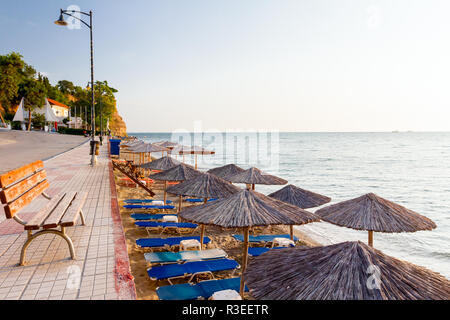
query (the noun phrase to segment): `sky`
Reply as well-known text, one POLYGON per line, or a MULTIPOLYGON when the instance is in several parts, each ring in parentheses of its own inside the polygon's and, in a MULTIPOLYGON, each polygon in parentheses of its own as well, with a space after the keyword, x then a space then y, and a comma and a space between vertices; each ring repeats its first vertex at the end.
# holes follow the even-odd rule
POLYGON ((53 84, 64 78, 84 87, 90 79, 89 31, 85 26, 73 30, 53 24, 59 15, 59 9, 75 5, 84 11, 93 10, 95 80, 105 80, 117 90, 118 109, 130 132, 169 132, 177 130, 192 130, 197 123, 204 131, 246 130, 271 130, 308 132, 331 131, 450 131, 450 19, 450 1, 378 0, 308 0, 133 0, 129 1, 99 0, 92 1, 64 0, 0 0, 0 55, 19 51, 26 61, 48 77, 53 84))

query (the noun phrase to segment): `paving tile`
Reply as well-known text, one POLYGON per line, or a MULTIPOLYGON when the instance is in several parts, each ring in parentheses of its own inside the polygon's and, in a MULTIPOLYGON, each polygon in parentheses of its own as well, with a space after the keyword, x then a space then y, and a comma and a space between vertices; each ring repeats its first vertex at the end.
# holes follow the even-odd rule
MULTIPOLYGON (((50 187, 47 193, 52 196, 60 192, 75 190, 83 190, 88 192, 88 198, 83 209, 86 220, 86 226, 79 225, 65 230, 74 243, 77 259, 71 261, 66 241, 53 234, 43 235, 33 241, 27 251, 27 266, 21 267, 17 266, 22 246, 27 237, 22 227, 13 220, 7 220, 0 216, 0 299, 47 300, 45 299, 58 300, 91 299, 95 300, 118 299, 119 294, 116 290, 114 269, 116 252, 123 249, 116 247, 115 238, 119 235, 114 221, 111 203, 110 172, 106 143, 101 148, 97 166, 93 168, 89 166, 89 144, 87 143, 57 157, 44 162, 50 187)), ((26 220, 33 216, 48 201, 44 199, 36 199, 18 215, 26 220)), ((134 298, 131 292, 129 297, 134 298)))

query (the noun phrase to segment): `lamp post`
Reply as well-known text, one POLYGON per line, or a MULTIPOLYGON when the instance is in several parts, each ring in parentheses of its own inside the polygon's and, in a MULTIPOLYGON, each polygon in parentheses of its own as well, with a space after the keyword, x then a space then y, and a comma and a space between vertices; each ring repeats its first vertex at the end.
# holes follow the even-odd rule
POLYGON ((78 20, 90 29, 90 45, 91 67, 91 84, 92 82, 91 91, 91 154, 91 165, 94 167, 97 161, 95 153, 95 127, 94 94, 94 75, 93 52, 93 34, 92 11, 89 11, 89 13, 73 10, 66 10, 60 9, 60 15, 59 19, 54 23, 61 26, 67 26, 68 24, 64 19, 64 14, 78 20), (89 17, 89 23, 73 15, 74 13, 78 13, 89 17))
MULTIPOLYGON (((104 92, 104 91, 97 89, 101 92, 99 92, 100 95, 98 101, 99 101, 100 117, 100 136, 99 134, 100 145, 104 145, 102 144, 103 138, 103 125, 102 108, 102 96, 104 92)), ((91 84, 90 81, 89 83, 88 81, 88 88, 91 84)))

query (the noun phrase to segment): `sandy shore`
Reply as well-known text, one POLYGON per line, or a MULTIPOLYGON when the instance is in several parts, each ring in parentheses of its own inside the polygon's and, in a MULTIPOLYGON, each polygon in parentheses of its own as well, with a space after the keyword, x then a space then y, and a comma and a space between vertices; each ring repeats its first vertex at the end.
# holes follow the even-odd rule
POLYGON ((76 147, 88 139, 83 136, 65 135, 54 133, 53 134, 42 132, 33 131, 29 132, 14 130, 9 131, 0 131, 0 173, 11 170, 37 160, 44 160, 60 153, 76 147))
MULTIPOLYGON (((136 239, 152 237, 161 237, 158 233, 149 235, 144 228, 139 228, 134 225, 134 220, 130 218, 131 210, 123 209, 122 204, 124 199, 147 199, 151 198, 147 192, 140 188, 129 187, 125 186, 122 180, 125 176, 115 169, 115 178, 122 221, 127 243, 127 247, 129 256, 131 271, 135 279, 137 298, 143 300, 151 300, 158 299, 155 291, 157 287, 161 286, 168 285, 167 281, 156 282, 149 279, 146 271, 148 267, 147 263, 144 258, 144 250, 136 246, 136 239)), ((208 225, 204 234, 212 239, 207 248, 221 248, 226 251, 229 257, 241 263, 242 259, 242 243, 235 240, 231 235, 242 233, 237 229, 223 229, 219 227, 209 227, 208 225)), ((256 232, 266 234, 272 234, 289 233, 289 227, 285 226, 275 226, 264 228, 257 228, 256 232)), ((314 246, 318 244, 301 232, 296 231, 295 235, 300 239, 300 245, 314 246)), ((162 183, 157 183, 151 186, 155 194, 154 199, 163 199, 162 183)), ((230 277, 232 272, 222 272, 215 275, 217 279, 230 277)), ((179 198, 168 195, 168 199, 173 201, 176 208, 179 198)), ((186 279, 174 280, 173 283, 185 283, 186 279)), ((200 235, 200 227, 194 232, 189 235, 200 235)), ((178 234, 162 234, 163 237, 172 236, 178 236, 178 234)), ((175 213, 175 210, 166 210, 167 213, 175 213)), ((239 276, 241 271, 237 271, 234 276, 239 276)), ((182 206, 186 206, 185 202, 182 206)))

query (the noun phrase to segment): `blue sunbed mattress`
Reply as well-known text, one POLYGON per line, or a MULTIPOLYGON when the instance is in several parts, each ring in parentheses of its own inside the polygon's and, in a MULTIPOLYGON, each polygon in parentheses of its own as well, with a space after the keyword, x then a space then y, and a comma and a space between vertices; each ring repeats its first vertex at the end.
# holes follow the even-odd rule
MULTIPOLYGON (((200 236, 188 236, 184 237, 180 237, 158 238, 144 238, 138 239, 136 240, 136 244, 140 247, 159 247, 179 245, 182 240, 189 240, 194 239, 199 241, 200 243, 200 236)), ((210 242, 212 240, 208 237, 204 237, 204 242, 202 243, 206 244, 210 242)))
MULTIPOLYGON (((215 292, 223 290, 234 290, 239 292, 240 288, 240 277, 235 278, 215 280, 209 280, 200 282, 194 285, 186 283, 187 284, 178 284, 169 286, 165 286, 157 288, 156 292, 160 300, 194 300, 200 298, 209 299, 215 292)), ((248 287, 245 285, 245 291, 248 291, 248 287)))
MULTIPOLYGON (((127 199, 123 201, 124 203, 133 204, 147 203, 151 203, 155 201, 162 201, 164 200, 152 199, 127 199)), ((166 204, 168 204, 172 203, 172 200, 166 200, 166 204)))
MULTIPOLYGON (((188 199, 184 199, 184 201, 194 203, 199 203, 204 202, 204 199, 200 198, 186 198, 188 199)), ((208 199, 207 202, 209 202, 217 200, 217 198, 211 198, 213 199, 208 199)))
MULTIPOLYGON (((279 235, 262 235, 254 236, 250 235, 249 238, 249 242, 257 243, 264 242, 272 242, 274 238, 286 238, 290 239, 290 235, 288 234, 283 234, 279 235)), ((243 235, 233 235, 234 238, 239 241, 244 241, 244 239, 243 235)), ((299 240, 298 238, 294 236, 294 241, 298 241, 299 240)))
POLYGON ((175 214, 145 214, 135 213, 130 215, 132 219, 140 221, 155 220, 162 220, 164 216, 178 216, 175 214))
POLYGON ((199 261, 189 262, 182 264, 173 264, 154 267, 147 270, 148 276, 153 280, 160 280, 167 279, 175 277, 183 276, 187 276, 202 272, 213 272, 236 269, 239 265, 235 260, 231 259, 216 259, 218 260, 199 261))
POLYGON ((132 205, 124 205, 123 208, 128 209, 174 209, 175 207, 171 205, 139 205, 136 204, 132 205))
POLYGON ((135 222, 135 225, 139 227, 147 227, 152 228, 161 227, 165 228, 167 227, 188 228, 197 228, 198 226, 197 224, 180 222, 167 222, 147 221, 139 221, 135 222))
POLYGON ((264 247, 252 247, 248 249, 248 253, 250 256, 255 257, 260 255, 270 250, 275 249, 282 249, 287 247, 276 247, 272 248, 264 247))

